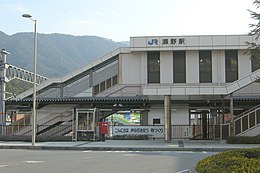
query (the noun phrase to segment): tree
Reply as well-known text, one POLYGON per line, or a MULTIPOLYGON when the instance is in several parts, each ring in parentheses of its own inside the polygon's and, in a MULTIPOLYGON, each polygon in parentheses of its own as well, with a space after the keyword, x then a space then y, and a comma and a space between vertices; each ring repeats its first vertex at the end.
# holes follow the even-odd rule
MULTIPOLYGON (((252 63, 257 64, 259 69, 260 65, 260 45, 256 43, 252 43, 248 42, 248 49, 246 53, 249 54, 252 60, 252 63)), ((256 23, 252 24, 250 24, 250 28, 252 28, 249 34, 249 35, 253 35, 256 36, 256 40, 259 39, 260 35, 260 13, 254 12, 256 11, 248 10, 250 13, 252 19, 256 20, 256 23)), ((256 7, 256 9, 259 9, 260 7, 260 0, 254 0, 253 3, 256 7)))
MULTIPOLYGON (((259 36, 260 36, 260 13, 255 12, 251 10, 247 10, 250 12, 251 18, 252 18, 257 21, 255 24, 250 24, 250 28, 253 28, 250 32, 249 34, 252 35, 256 35, 258 40, 259 36)), ((257 10, 260 6, 260 0, 254 0, 253 3, 256 6, 257 10)))

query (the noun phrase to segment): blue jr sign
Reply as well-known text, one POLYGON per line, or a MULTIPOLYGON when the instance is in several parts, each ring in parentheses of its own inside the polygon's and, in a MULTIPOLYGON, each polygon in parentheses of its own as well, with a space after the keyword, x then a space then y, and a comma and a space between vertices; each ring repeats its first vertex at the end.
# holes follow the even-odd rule
POLYGON ((151 45, 158 45, 158 39, 152 39, 148 41, 148 44, 151 45))

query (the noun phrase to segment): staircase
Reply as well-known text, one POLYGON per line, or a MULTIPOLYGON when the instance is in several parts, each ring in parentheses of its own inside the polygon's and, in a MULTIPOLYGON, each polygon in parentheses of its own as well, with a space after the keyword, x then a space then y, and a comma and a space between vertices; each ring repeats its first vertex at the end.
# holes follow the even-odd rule
POLYGON ((256 136, 260 135, 260 105, 256 105, 258 106, 254 107, 247 111, 237 116, 234 122, 235 135, 238 136, 256 136))
POLYGON ((10 125, 7 125, 6 129, 6 133, 7 135, 12 134, 13 134, 21 129, 23 129, 27 127, 30 123, 30 120, 31 116, 29 115, 25 115, 24 117, 19 120, 14 122, 10 125))
MULTIPOLYGON (((71 124, 72 118, 72 111, 65 111, 67 112, 59 113, 53 113, 37 121, 36 131, 37 135, 48 135, 55 136, 55 134, 58 135, 62 135, 66 134, 70 132, 72 128, 72 122, 71 124)), ((12 134, 15 135, 31 135, 31 126, 28 121, 28 124, 20 128, 15 130, 12 134)))

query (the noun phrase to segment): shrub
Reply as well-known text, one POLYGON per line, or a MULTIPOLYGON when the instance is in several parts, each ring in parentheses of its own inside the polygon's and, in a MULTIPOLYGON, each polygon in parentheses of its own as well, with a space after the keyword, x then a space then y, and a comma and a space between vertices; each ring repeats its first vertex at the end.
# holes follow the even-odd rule
POLYGON ((198 173, 250 173, 259 173, 260 171, 260 148, 256 148, 252 149, 241 149, 223 152, 215 155, 211 156, 199 161, 196 167, 198 173))
POLYGON ((229 138, 228 136, 227 143, 232 144, 260 144, 260 136, 253 137, 245 136, 230 136, 229 138))

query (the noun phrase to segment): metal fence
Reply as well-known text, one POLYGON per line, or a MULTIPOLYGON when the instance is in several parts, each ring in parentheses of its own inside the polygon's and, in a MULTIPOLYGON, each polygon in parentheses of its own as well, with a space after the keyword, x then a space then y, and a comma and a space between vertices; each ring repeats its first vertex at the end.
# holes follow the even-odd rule
MULTIPOLYGON (((172 135, 172 139, 219 139, 223 136, 229 133, 226 133, 225 128, 228 132, 229 128, 222 125, 222 131, 220 125, 205 125, 207 126, 199 125, 173 125, 171 133, 172 135)), ((152 126, 138 126, 109 126, 109 133, 107 137, 112 139, 116 136, 139 136, 141 135, 146 136, 150 139, 164 139, 164 126, 160 125, 152 126)), ((61 138, 65 136, 72 136, 72 125, 36 125, 36 136, 41 138, 43 140, 53 139, 57 139, 61 138)), ((7 136, 15 138, 15 137, 19 136, 19 139, 23 137, 27 138, 32 135, 32 130, 31 132, 32 126, 30 125, 23 126, 13 125, 1 126, 4 130, 5 134, 1 136, 7 136)))
MULTIPOLYGON (((200 125, 172 125, 172 129, 171 133, 172 135, 172 139, 220 139, 221 137, 221 132, 220 125, 204 125, 206 126, 200 125)), ((108 137, 113 138, 116 136, 135 136, 146 135, 150 138, 155 139, 164 138, 164 126, 160 125, 155 125, 157 126, 109 126, 109 132, 108 137)))
MULTIPOLYGON (((42 141, 55 140, 61 140, 68 139, 72 140, 71 137, 67 137, 70 136, 71 136, 72 129, 72 125, 37 125, 36 128, 36 138, 38 138, 42 141)), ((3 134, 1 136, 0 134, 1 139, 6 140, 4 139, 9 140, 7 139, 13 140, 17 139, 18 140, 25 140, 30 139, 30 138, 32 135, 32 125, 21 125, 23 126, 17 125, 3 125, 5 126, 0 126, 3 130, 3 134)))

